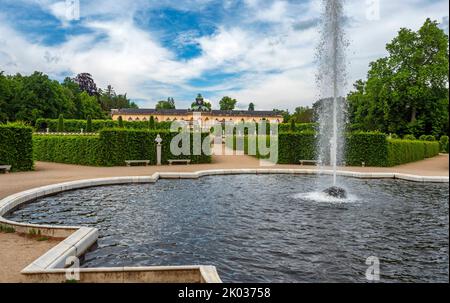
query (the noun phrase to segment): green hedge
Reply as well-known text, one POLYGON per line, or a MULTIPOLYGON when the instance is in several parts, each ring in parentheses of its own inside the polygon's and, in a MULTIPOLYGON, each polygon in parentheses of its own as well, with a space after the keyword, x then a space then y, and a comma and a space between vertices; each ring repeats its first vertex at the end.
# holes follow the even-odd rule
POLYGON ((361 166, 363 161, 366 166, 376 166, 383 167, 388 166, 388 147, 386 135, 382 133, 372 132, 355 132, 347 136, 346 145, 346 155, 345 157, 347 166, 361 166))
MULTIPOLYGON (((82 128, 86 132, 88 127, 87 126, 87 120, 68 119, 64 119, 64 132, 71 132, 80 133, 82 128)), ((58 119, 45 119, 41 118, 36 120, 35 127, 36 131, 43 132, 44 133, 48 127, 50 132, 57 132, 58 126, 58 119)), ((91 124, 93 132, 98 132, 103 129, 119 127, 119 122, 114 120, 92 120, 91 124)), ((149 125, 150 125, 148 121, 123 121, 124 127, 128 129, 149 129, 149 125)), ((170 122, 163 121, 165 122, 154 122, 155 128, 156 129, 170 130, 170 122)))
POLYGON ((103 159, 104 151, 99 136, 82 136, 40 135, 33 136, 34 154, 35 160, 71 164, 99 166, 103 164, 103 159))
MULTIPOLYGON (((376 166, 380 167, 393 166, 425 159, 438 155, 441 147, 437 141, 401 140, 387 138, 386 134, 375 132, 355 132, 347 136, 345 159, 347 165, 352 166, 360 166, 364 162, 366 166, 376 166)), ((316 159, 316 137, 314 132, 308 131, 302 132, 294 132, 280 133, 278 139, 278 164, 298 164, 300 160, 311 160, 316 159)), ((244 151, 248 155, 248 144, 257 138, 257 140, 261 140, 261 136, 245 136, 244 145, 244 151)), ((236 148, 236 136, 233 142, 233 148, 236 148)), ((258 151, 256 157, 261 158, 258 151)))
POLYGON ((32 128, 18 123, 12 124, 0 124, 0 164, 12 165, 11 171, 28 171, 33 169, 33 155, 32 132, 32 128))
POLYGON ((388 139, 388 166, 393 166, 421 160, 433 157, 439 154, 440 148, 439 143, 430 141, 408 140, 388 139))
MULTIPOLYGON (((191 155, 181 155, 175 156, 170 151, 170 141, 179 133, 172 133, 168 131, 146 130, 130 130, 117 128, 101 130, 99 136, 88 136, 40 135, 35 135, 33 140, 35 147, 35 151, 34 156, 36 160, 53 162, 99 166, 120 166, 125 165, 125 160, 150 160, 150 164, 156 164, 156 146, 155 139, 159 133, 163 141, 162 142, 162 163, 166 164, 168 159, 191 159, 191 163, 210 163, 212 157, 208 155, 209 151, 200 155, 193 155, 193 143, 194 138, 192 134, 190 135, 191 147, 191 155)), ((202 142, 209 135, 204 133, 200 135, 202 142)))

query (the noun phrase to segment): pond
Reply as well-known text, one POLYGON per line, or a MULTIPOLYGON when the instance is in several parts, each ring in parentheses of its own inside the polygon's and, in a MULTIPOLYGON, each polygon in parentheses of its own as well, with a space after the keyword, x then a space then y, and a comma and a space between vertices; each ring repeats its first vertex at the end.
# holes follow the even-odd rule
POLYGON ((345 178, 343 182, 351 195, 346 201, 320 199, 314 191, 318 183, 317 176, 273 175, 234 175, 205 177, 195 180, 159 180, 156 184, 105 186, 71 191, 40 199, 17 210, 7 216, 10 220, 43 224, 91 226, 99 229, 98 247, 86 254, 82 267, 176 265, 215 265, 223 282, 366 282, 367 258, 374 256, 380 260, 380 282, 448 282, 448 259, 449 229, 448 206, 449 191, 448 184, 425 184, 394 180, 368 180, 345 178))

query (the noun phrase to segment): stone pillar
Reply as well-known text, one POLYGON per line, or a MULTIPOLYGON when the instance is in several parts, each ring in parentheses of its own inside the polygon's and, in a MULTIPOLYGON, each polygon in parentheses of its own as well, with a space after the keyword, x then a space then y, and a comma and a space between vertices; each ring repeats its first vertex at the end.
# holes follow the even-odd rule
POLYGON ((156 144, 157 142, 156 151, 156 155, 157 165, 160 166, 161 164, 161 149, 162 151, 161 144, 162 140, 159 134, 158 134, 155 140, 156 144))

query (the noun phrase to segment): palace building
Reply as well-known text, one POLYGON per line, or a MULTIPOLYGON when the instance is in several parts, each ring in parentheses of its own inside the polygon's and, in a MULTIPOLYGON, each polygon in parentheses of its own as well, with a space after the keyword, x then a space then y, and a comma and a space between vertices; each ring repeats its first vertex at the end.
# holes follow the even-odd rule
POLYGON ((283 119, 282 115, 274 111, 258 111, 236 110, 211 110, 205 106, 203 99, 199 94, 192 109, 136 109, 113 109, 111 112, 112 119, 117 121, 120 115, 124 121, 148 121, 152 115, 156 122, 161 122, 182 121, 191 122, 196 121, 202 125, 211 125, 218 122, 220 123, 231 122, 235 123, 246 122, 260 122, 261 120, 265 120, 271 123, 282 123, 283 119))

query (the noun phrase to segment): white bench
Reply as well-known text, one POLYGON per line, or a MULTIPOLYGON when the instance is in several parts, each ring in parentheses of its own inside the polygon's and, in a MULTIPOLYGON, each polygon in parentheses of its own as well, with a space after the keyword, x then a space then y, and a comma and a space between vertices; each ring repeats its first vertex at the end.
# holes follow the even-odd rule
POLYGON ((192 160, 186 159, 181 159, 173 160, 175 159, 170 159, 169 161, 168 159, 169 165, 175 164, 173 163, 179 164, 183 164, 183 163, 187 165, 189 165, 191 161, 192 160))
POLYGON ((11 165, 0 165, 0 171, 3 171, 5 173, 9 173, 11 169, 11 165))
POLYGON ((306 164, 317 165, 319 164, 319 161, 315 160, 299 160, 299 161, 302 166, 306 164))
POLYGON ((145 166, 148 166, 150 162, 149 160, 125 160, 125 162, 127 166, 131 166, 133 164, 145 164, 145 166))

